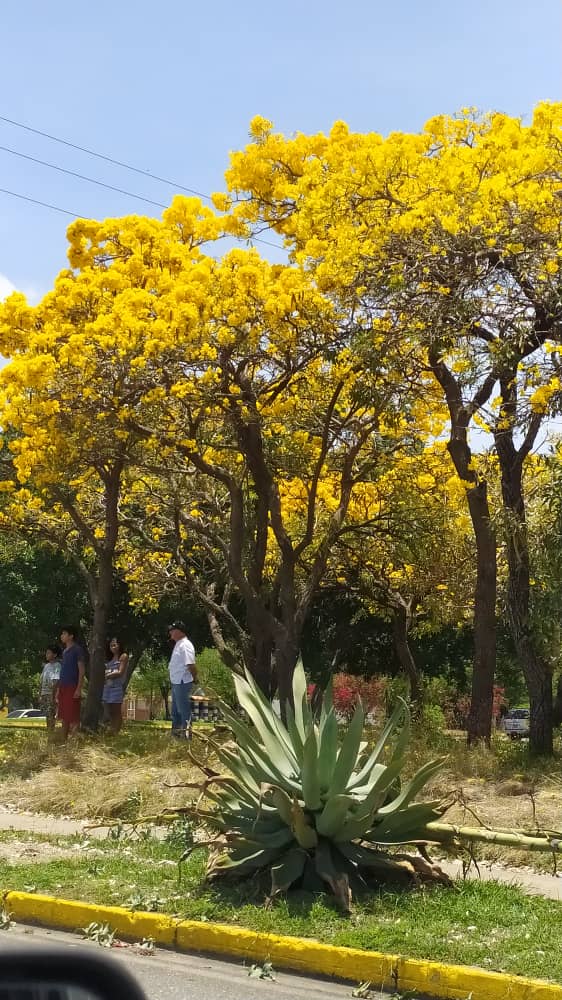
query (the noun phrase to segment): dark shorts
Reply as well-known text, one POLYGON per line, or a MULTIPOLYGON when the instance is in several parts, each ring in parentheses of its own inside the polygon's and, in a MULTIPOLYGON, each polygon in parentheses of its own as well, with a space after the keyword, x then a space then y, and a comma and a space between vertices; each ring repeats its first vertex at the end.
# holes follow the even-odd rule
POLYGON ((58 718, 65 723, 72 725, 78 725, 80 722, 81 698, 74 699, 74 693, 77 687, 74 685, 60 685, 58 691, 58 718))

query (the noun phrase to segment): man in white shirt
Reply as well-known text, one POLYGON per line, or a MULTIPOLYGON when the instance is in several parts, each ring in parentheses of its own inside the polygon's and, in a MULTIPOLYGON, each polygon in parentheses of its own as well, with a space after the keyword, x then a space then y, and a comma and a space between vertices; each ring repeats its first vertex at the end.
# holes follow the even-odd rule
POLYGON ((172 693, 172 736, 183 739, 191 737, 191 693, 196 675, 194 646, 187 637, 187 626, 181 621, 174 621, 169 627, 169 635, 174 644, 169 663, 169 671, 172 693))

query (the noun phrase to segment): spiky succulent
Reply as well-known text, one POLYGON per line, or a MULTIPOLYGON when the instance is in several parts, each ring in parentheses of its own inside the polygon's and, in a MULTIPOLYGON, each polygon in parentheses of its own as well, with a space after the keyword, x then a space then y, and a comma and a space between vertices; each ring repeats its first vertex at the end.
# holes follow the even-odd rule
POLYGON ((359 704, 340 744, 338 722, 332 702, 331 685, 324 694, 319 719, 315 718, 308 702, 304 669, 299 661, 293 679, 294 709, 287 705, 287 725, 282 722, 250 676, 235 678, 238 700, 251 721, 249 726, 225 705, 221 705, 224 716, 236 739, 236 746, 216 746, 216 753, 230 774, 211 780, 205 794, 215 808, 199 810, 199 816, 217 832, 216 842, 224 849, 211 860, 210 876, 235 869, 239 877, 270 867, 273 894, 285 890, 302 877, 320 879, 331 887, 343 906, 349 905, 350 887, 370 871, 374 875, 386 865, 381 848, 422 840, 425 825, 441 816, 445 807, 439 802, 414 802, 416 795, 442 765, 442 758, 425 764, 402 790, 398 782, 410 736, 410 717, 406 702, 400 702, 372 748, 363 741, 364 711, 359 704))

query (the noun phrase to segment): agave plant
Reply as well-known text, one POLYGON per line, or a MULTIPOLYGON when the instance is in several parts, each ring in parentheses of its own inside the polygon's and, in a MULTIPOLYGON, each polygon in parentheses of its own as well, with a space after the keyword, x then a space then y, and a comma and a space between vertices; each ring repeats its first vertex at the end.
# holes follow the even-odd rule
POLYGON ((220 705, 226 721, 236 738, 236 745, 215 746, 216 753, 230 774, 212 778, 206 783, 205 796, 215 808, 198 808, 198 816, 217 833, 213 842, 223 849, 211 859, 209 875, 235 871, 240 877, 267 868, 271 870, 272 895, 285 890, 303 877, 328 883, 345 909, 349 907, 352 886, 364 882, 368 873, 376 875, 397 864, 386 857, 383 848, 423 839, 426 825, 440 817, 447 807, 441 802, 414 802, 423 785, 442 767, 443 759, 427 762, 402 789, 399 780, 410 735, 410 718, 407 704, 401 700, 372 749, 363 741, 364 711, 359 704, 340 745, 338 723, 332 702, 331 687, 325 691, 319 716, 315 717, 308 702, 304 669, 299 661, 293 680, 294 709, 287 705, 287 725, 282 723, 249 674, 235 678, 238 699, 253 725, 246 724, 227 705, 220 705))

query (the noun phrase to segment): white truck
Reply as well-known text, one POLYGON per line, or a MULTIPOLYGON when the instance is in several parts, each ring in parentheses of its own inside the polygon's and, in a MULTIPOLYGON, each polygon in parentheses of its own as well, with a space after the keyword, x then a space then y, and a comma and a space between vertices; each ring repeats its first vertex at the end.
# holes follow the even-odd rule
POLYGON ((530 711, 526 708, 515 708, 508 711, 503 720, 502 727, 506 735, 513 740, 524 738, 529 736, 530 724, 530 711))

